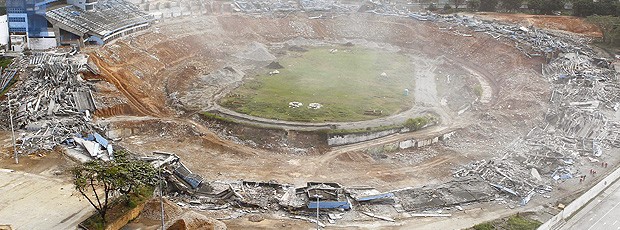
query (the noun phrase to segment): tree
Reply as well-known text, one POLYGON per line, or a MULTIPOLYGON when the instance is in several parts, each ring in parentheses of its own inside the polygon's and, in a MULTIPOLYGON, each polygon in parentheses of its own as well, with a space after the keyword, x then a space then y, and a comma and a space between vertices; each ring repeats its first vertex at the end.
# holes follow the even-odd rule
POLYGON ((143 161, 137 160, 132 159, 128 157, 126 152, 120 151, 115 153, 116 160, 115 162, 119 167, 120 171, 119 175, 122 176, 122 180, 118 190, 124 197, 129 202, 129 195, 133 194, 136 189, 145 186, 152 186, 156 185, 158 181, 157 172, 153 167, 153 166, 143 161))
POLYGON ((562 0, 529 0, 528 3, 528 8, 537 12, 540 14, 553 14, 553 11, 558 11, 562 9, 564 5, 562 0))
MULTIPOLYGON (((452 0, 452 1, 454 4, 455 5, 455 9, 458 9, 460 5, 461 5, 463 4, 465 0, 452 0)), ((444 7, 445 9, 445 6, 444 7)))
POLYGON ((436 5, 433 3, 431 3, 427 8, 427 10, 432 11, 436 11, 437 9, 436 5))
POLYGON ((616 0, 602 0, 595 3, 597 5, 595 14, 600 15, 616 15, 616 10, 618 5, 618 1, 616 0))
POLYGON ((479 10, 481 11, 485 11, 492 12, 496 10, 496 7, 498 3, 498 0, 480 0, 480 5, 479 10))
POLYGON ((156 171, 151 165, 145 162, 129 158, 125 152, 119 151, 115 152, 116 160, 107 162, 94 160, 78 165, 71 169, 74 184, 76 189, 82 196, 86 198, 89 202, 96 210, 104 224, 107 222, 106 215, 110 207, 110 200, 118 193, 127 199, 134 192, 136 188, 143 186, 153 186, 157 182, 156 171))
POLYGON ((452 8, 449 4, 445 4, 443 7, 444 12, 447 12, 451 10, 452 8))
POLYGON ((595 2, 590 0, 576 0, 573 4, 573 15, 575 16, 586 17, 592 15, 618 15, 618 8, 620 5, 617 1, 611 0, 604 0, 595 2))
POLYGON ((523 2, 522 0, 501 0, 501 4, 502 8, 508 11, 514 11, 519 10, 523 2))
POLYGON ((475 11, 479 9, 480 5, 480 0, 468 0, 467 3, 467 8, 470 10, 475 11))
POLYGON ((575 16, 584 17, 589 16, 595 14, 595 11, 597 6, 595 5, 596 3, 591 0, 576 0, 573 4, 573 15, 575 16))
POLYGON ((603 42, 609 44, 613 44, 618 41, 616 39, 620 34, 620 18, 608 15, 606 16, 593 15, 587 17, 587 21, 597 25, 602 31, 603 35, 603 42))

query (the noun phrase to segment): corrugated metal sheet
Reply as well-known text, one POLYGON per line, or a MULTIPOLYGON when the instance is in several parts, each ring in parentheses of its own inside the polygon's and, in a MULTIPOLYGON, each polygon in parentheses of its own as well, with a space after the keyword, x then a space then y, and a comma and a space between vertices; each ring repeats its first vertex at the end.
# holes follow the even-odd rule
MULTIPOLYGON (((336 209, 341 208, 347 210, 351 208, 351 204, 349 202, 345 201, 320 201, 318 205, 319 205, 319 209, 336 209)), ((316 209, 317 207, 317 202, 309 202, 307 207, 310 209, 316 209)))
POLYGON ((203 180, 203 179, 200 175, 194 174, 184 165, 181 163, 179 163, 177 168, 174 170, 174 174, 181 178, 183 180, 187 183, 193 188, 195 189, 195 188, 199 187, 203 180))
POLYGON ((98 133, 94 133, 93 135, 95 140, 102 146, 105 148, 107 148, 109 144, 108 140, 103 137, 99 134, 98 133))

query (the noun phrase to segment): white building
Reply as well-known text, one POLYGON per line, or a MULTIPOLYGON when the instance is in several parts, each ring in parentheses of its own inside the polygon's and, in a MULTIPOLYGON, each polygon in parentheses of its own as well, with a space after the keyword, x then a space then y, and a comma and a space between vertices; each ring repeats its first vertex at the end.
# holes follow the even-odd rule
POLYGON ((0 46, 7 46, 9 43, 9 32, 8 21, 8 17, 7 15, 3 15, 1 16, 0 17, 0 46))

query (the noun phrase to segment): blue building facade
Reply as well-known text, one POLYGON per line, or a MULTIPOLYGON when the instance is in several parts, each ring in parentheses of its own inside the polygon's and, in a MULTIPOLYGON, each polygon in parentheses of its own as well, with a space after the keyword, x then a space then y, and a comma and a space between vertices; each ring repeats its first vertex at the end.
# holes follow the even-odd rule
POLYGON ((26 34, 31 38, 49 38, 54 37, 53 31, 49 29, 51 27, 45 17, 46 10, 49 5, 60 0, 6 0, 7 11, 9 27, 9 33, 14 34, 26 34))

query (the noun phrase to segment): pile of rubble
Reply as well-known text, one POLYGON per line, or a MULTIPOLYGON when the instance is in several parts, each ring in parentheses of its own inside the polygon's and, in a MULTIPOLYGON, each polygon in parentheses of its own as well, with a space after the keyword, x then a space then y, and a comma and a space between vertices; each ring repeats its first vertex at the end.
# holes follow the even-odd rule
POLYGON ((585 175, 574 165, 581 161, 597 162, 606 149, 620 147, 619 134, 620 124, 609 117, 620 108, 620 86, 618 82, 618 74, 606 59, 597 56, 587 44, 587 38, 559 33, 555 34, 538 29, 478 20, 470 17, 456 16, 425 17, 448 23, 452 26, 466 26, 476 32, 484 32, 497 39, 506 38, 515 42, 516 47, 528 57, 543 56, 547 62, 543 67, 543 75, 551 84, 550 107, 545 115, 545 122, 535 127, 522 139, 516 140, 504 149, 497 151, 493 160, 478 161, 456 169, 453 176, 460 177, 476 175, 488 182, 494 189, 526 204, 534 194, 543 194, 552 191, 552 184, 585 175))
POLYGON ((483 179, 476 175, 461 177, 450 182, 434 186, 415 188, 410 188, 394 191, 394 195, 398 198, 398 207, 404 211, 426 211, 430 209, 439 209, 446 207, 458 206, 473 203, 488 201, 494 199, 494 191, 483 179))
POLYGON ((359 7, 358 5, 348 4, 343 4, 337 1, 325 0, 302 0, 298 2, 289 1, 287 2, 276 0, 256 0, 252 1, 234 1, 233 3, 236 8, 236 11, 240 11, 246 13, 261 13, 284 12, 298 12, 300 11, 311 12, 315 11, 320 12, 355 12, 359 7))
MULTIPOLYGON (((10 111, 13 116, 13 121, 16 130, 23 130, 17 139, 18 147, 25 153, 30 153, 39 149, 50 150, 58 144, 65 143, 76 135, 92 133, 96 128, 90 122, 92 112, 96 110, 89 85, 80 77, 80 73, 88 70, 84 56, 79 57, 68 54, 36 53, 17 60, 15 68, 25 72, 20 74, 20 82, 7 93, 8 99, 5 103, 0 104, 0 121, 5 129, 9 127, 10 111)), ((14 74, 18 70, 9 70, 4 73, 14 74)))
POLYGON ((150 162, 155 167, 160 167, 167 180, 169 199, 182 206, 198 210, 219 210, 232 214, 219 219, 226 219, 237 218, 247 214, 261 212, 279 212, 292 218, 316 222, 316 212, 317 208, 321 210, 320 225, 324 225, 321 221, 326 221, 332 224, 341 219, 346 219, 345 215, 350 217, 358 214, 382 220, 394 222, 395 218, 404 214, 414 216, 450 216, 450 213, 436 213, 439 211, 452 209, 462 211, 464 206, 473 203, 495 200, 505 202, 486 181, 479 176, 473 175, 464 176, 447 183, 416 188, 404 188, 386 192, 381 192, 372 187, 364 186, 345 187, 337 183, 321 182, 307 182, 305 186, 299 187, 289 184, 283 184, 273 181, 265 182, 243 181, 218 181, 192 180, 185 174, 174 173, 179 166, 191 173, 180 161, 180 157, 170 153, 156 152, 151 156, 142 159, 150 162))
POLYGON ((234 1, 234 5, 238 8, 237 9, 245 13, 257 13, 274 11, 281 12, 285 12, 296 11, 298 6, 292 2, 270 1, 248 1, 250 2, 242 1, 234 1))
POLYGON ((511 40, 515 42, 515 47, 529 57, 543 56, 550 60, 560 53, 573 53, 577 52, 591 57, 595 52, 587 45, 590 41, 590 38, 581 36, 575 36, 564 33, 547 31, 531 27, 526 27, 513 24, 482 20, 469 16, 454 14, 456 15, 441 15, 428 12, 426 13, 411 13, 408 17, 421 21, 430 21, 447 24, 446 29, 450 29, 456 34, 462 36, 471 37, 471 34, 457 29, 459 26, 468 28, 471 32, 484 33, 498 40, 503 38, 511 40))
POLYGON ((402 5, 395 2, 372 0, 365 5, 363 7, 367 13, 371 13, 379 15, 390 16, 401 16, 410 14, 409 9, 413 4, 402 5))

